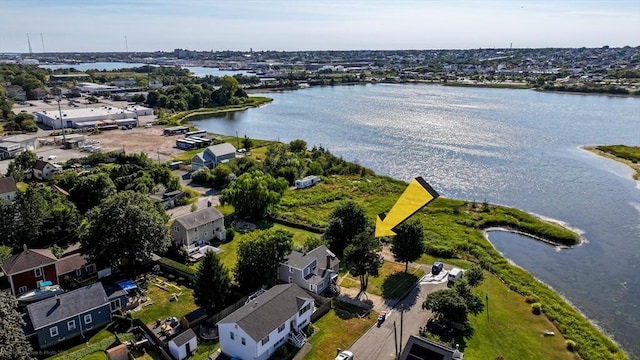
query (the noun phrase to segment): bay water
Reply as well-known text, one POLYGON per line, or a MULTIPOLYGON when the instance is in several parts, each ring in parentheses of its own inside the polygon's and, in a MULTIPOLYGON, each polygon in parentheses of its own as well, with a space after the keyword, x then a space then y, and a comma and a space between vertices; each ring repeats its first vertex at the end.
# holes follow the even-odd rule
POLYGON ((194 122, 198 128, 217 133, 289 142, 295 139, 304 139, 311 146, 322 146, 339 156, 372 169, 377 173, 408 181, 417 176, 423 176, 442 196, 511 206, 564 223, 582 233, 587 242, 575 248, 563 250, 517 235, 501 232, 490 232, 489 239, 506 257, 555 289, 618 342, 634 358, 640 358, 640 201, 640 185, 631 178, 631 170, 626 166, 580 149, 583 145, 622 144, 640 146, 640 98, 538 92, 529 90, 448 87, 433 85, 376 84, 332 87, 315 87, 296 91, 265 94, 275 100, 271 104, 241 112, 230 113, 194 122))

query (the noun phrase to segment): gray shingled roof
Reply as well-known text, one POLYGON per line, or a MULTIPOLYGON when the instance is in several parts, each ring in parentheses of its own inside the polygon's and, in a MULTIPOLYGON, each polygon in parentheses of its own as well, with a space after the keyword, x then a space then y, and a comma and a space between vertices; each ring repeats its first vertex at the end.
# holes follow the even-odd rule
POLYGON ((24 271, 32 269, 39 266, 44 266, 55 263, 57 262, 57 258, 52 254, 50 250, 44 249, 28 249, 6 259, 2 264, 2 268, 7 275, 11 275, 20 273, 24 271))
POLYGON ((33 167, 33 169, 38 170, 43 170, 46 165, 47 165, 47 162, 41 160, 37 160, 33 167))
POLYGON ((301 270, 303 269, 310 263, 315 259, 317 260, 317 267, 320 269, 326 269, 326 257, 327 255, 331 257, 331 261, 330 265, 333 265, 339 262, 338 258, 324 245, 322 245, 305 254, 297 251, 292 251, 283 261, 284 264, 294 267, 301 270))
POLYGON ((74 271, 81 268, 87 264, 88 256, 81 254, 78 253, 60 258, 57 263, 57 273, 59 277, 63 275, 74 271))
POLYGON ((3 177, 5 178, 0 178, 0 194, 2 194, 19 191, 18 190, 15 181, 13 177, 3 177))
POLYGON ((272 331, 284 323, 299 311, 306 299, 314 300, 302 289, 294 284, 283 284, 274 286, 266 292, 229 315, 218 322, 220 323, 236 323, 256 342, 261 340, 272 331))
POLYGON ((35 330, 48 326, 98 307, 109 304, 105 290, 100 282, 81 288, 50 298, 31 304, 27 306, 27 312, 35 330), (60 305, 57 305, 57 299, 60 299, 60 305))
POLYGON ((184 331, 175 337, 170 340, 171 343, 171 341, 175 343, 177 347, 180 347, 187 343, 192 339, 196 337, 196 335, 192 329, 186 329, 188 330, 184 331))
POLYGON ((202 225, 218 219, 223 218, 223 216, 216 208, 212 207, 208 207, 179 217, 174 220, 187 229, 192 229, 202 225))
POLYGON ((236 151, 236 150, 234 146, 232 144, 228 143, 221 143, 223 144, 212 145, 214 146, 210 146, 206 149, 208 150, 217 157, 233 153, 234 155, 236 151))

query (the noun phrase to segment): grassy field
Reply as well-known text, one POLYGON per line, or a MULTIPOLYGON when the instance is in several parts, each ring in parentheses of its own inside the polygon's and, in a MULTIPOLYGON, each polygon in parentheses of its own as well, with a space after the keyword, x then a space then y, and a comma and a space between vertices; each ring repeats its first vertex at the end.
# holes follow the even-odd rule
MULTIPOLYGON (((394 299, 398 298, 415 285, 419 278, 424 275, 424 271, 420 269, 410 267, 408 273, 404 273, 405 265, 387 261, 386 260, 380 270, 379 276, 375 277, 369 277, 369 283, 367 288, 367 292, 375 295, 382 296, 387 299, 394 299)), ((349 275, 345 276, 340 284, 341 287, 356 288, 360 287, 359 278, 349 275)))
POLYGON ((475 291, 484 301, 488 292, 489 303, 484 312, 470 319, 475 332, 473 337, 466 342, 464 351, 465 359, 473 360, 496 359, 500 356, 505 359, 579 359, 576 355, 566 350, 565 341, 555 326, 543 315, 534 315, 531 310, 531 305, 525 302, 525 297, 510 290, 494 276, 489 276, 485 273, 486 279, 475 291), (543 330, 555 331, 556 336, 543 336, 543 330))
POLYGON ((334 360, 337 348, 346 349, 350 346, 376 322, 377 314, 372 312, 367 316, 362 318, 345 316, 344 312, 337 313, 335 309, 332 309, 314 324, 315 332, 308 340, 312 347, 310 351, 305 355, 303 359, 308 360, 334 360))
POLYGON ((609 146, 583 147, 586 149, 599 155, 610 158, 623 163, 632 168, 635 172, 633 179, 640 180, 640 146, 611 145, 609 146))
POLYGON ((197 308, 194 302, 193 294, 193 290, 176 284, 167 280, 167 285, 163 285, 157 280, 166 281, 161 277, 156 277, 150 281, 149 287, 146 295, 149 297, 152 304, 143 308, 143 309, 133 313, 133 317, 139 319, 147 325, 153 325, 157 319, 163 319, 172 316, 181 319, 181 317, 197 308), (180 294, 177 301, 171 301, 171 297, 173 293, 180 294), (157 285, 162 285, 166 290, 162 289, 157 285))
POLYGON ((72 360, 77 359, 105 359, 107 358, 104 350, 108 349, 116 340, 115 335, 106 329, 102 329, 91 337, 87 342, 81 344, 59 353, 49 358, 51 360, 57 360, 68 359, 72 360))

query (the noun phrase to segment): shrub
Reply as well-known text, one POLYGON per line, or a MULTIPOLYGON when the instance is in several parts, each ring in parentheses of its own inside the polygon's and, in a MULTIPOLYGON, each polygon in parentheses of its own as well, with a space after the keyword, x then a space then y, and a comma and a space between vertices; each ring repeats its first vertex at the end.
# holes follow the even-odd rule
POLYGON ((577 350, 577 345, 575 341, 571 340, 566 340, 565 343, 567 350, 573 352, 576 350, 577 350))
POLYGON ((232 227, 228 227, 227 229, 226 227, 226 242, 230 242, 234 239, 236 232, 232 227))
POLYGON ((531 304, 532 313, 537 315, 541 314, 542 310, 542 306, 541 303, 536 302, 531 304))
POLYGON ((276 355, 280 357, 285 358, 288 354, 288 350, 286 345, 281 345, 276 351, 276 355))
POLYGON ((536 297, 529 295, 525 297, 525 302, 529 304, 532 304, 537 302, 537 301, 536 297))

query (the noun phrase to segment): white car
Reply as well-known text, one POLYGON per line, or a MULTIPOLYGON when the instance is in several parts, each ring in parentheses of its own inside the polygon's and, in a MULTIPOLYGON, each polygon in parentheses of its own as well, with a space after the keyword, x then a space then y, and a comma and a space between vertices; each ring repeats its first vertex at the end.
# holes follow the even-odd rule
POLYGON ((55 155, 50 155, 48 158, 48 160, 54 160, 58 157, 55 155))
POLYGON ((336 356, 335 360, 353 360, 354 358, 354 354, 350 351, 346 350, 341 352, 336 356))

